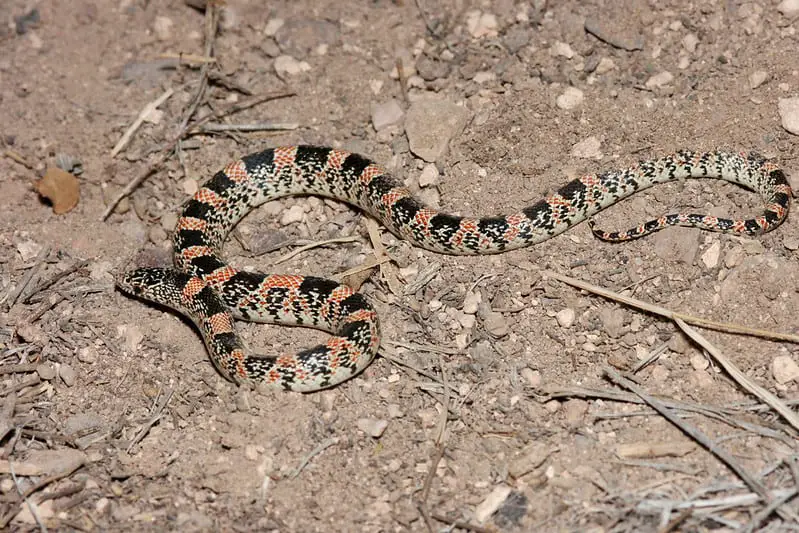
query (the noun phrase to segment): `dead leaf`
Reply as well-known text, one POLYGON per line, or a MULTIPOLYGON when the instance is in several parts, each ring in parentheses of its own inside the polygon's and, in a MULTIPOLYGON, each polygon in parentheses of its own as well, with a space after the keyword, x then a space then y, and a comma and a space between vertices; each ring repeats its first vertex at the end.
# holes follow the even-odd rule
POLYGON ((44 177, 34 184, 36 191, 43 197, 49 200, 53 206, 53 212, 60 215, 68 212, 76 206, 79 200, 79 180, 72 174, 56 167, 49 167, 46 171, 44 177))

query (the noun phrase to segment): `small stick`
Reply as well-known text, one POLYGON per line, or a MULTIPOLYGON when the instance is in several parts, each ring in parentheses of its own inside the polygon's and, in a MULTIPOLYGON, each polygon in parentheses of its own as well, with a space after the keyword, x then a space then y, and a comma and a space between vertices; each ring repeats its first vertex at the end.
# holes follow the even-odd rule
POLYGON ((127 453, 130 453, 133 447, 144 438, 149 431, 161 418, 165 409, 170 401, 174 393, 174 388, 169 388, 156 407, 152 416, 142 427, 130 443, 126 450, 127 453))
POLYGON ((795 497, 799 492, 799 491, 795 486, 794 488, 782 496, 775 498, 765 507, 754 515, 749 523, 745 527, 740 530, 744 533, 752 533, 759 530, 761 525, 775 510, 795 497))
POLYGON ((781 400, 773 394, 756 383, 742 372, 723 354, 697 331, 687 325, 684 321, 679 318, 675 317, 674 321, 687 335, 709 353, 739 385, 771 407, 781 415, 790 424, 799 431, 799 416, 795 413, 781 400))
POLYGON ((209 123, 199 129, 199 132, 206 133, 232 132, 230 131, 243 132, 272 131, 283 131, 294 130, 299 127, 299 123, 293 122, 264 122, 260 123, 236 124, 213 123, 209 123))
MULTIPOLYGON (((52 483, 68 476, 84 465, 84 461, 80 461, 65 470, 51 475, 41 479, 22 493, 20 501, 23 501, 29 497, 34 493, 52 483)), ((0 519, 0 529, 5 528, 12 519, 17 515, 21 508, 17 507, 10 511, 0 519)))
POLYGON ((485 527, 459 520, 453 520, 446 517, 445 515, 437 513, 432 513, 430 516, 436 520, 449 525, 453 529, 463 529, 477 533, 496 533, 497 530, 491 527, 485 527))
POLYGON ((334 238, 326 240, 313 242, 300 247, 287 253, 275 260, 273 264, 278 264, 289 260, 299 254, 311 249, 318 247, 325 246, 329 244, 340 243, 354 242, 358 240, 358 237, 352 236, 344 237, 334 238))
POLYGON ((449 414, 450 392, 443 360, 443 356, 439 353, 438 357, 442 383, 444 391, 444 397, 442 403, 443 408, 437 429, 435 441, 436 453, 433 459, 424 483, 418 508, 427 526, 428 530, 432 533, 433 527, 428 508, 428 502, 432 481, 435 476, 437 468, 445 453, 446 429, 447 419, 449 414))
POLYGON ((15 305, 19 297, 28 285, 34 276, 41 268, 41 266, 51 250, 46 246, 41 249, 37 255, 35 264, 30 268, 17 287, 7 295, 7 301, 6 303, 9 310, 15 305))
POLYGON ((792 342, 799 342, 799 336, 752 329, 737 325, 714 322, 671 311, 671 310, 616 293, 612 291, 547 270, 546 275, 568 284, 623 303, 673 320, 677 326, 709 353, 728 373, 734 380, 746 390, 768 404, 796 429, 799 429, 799 417, 781 400, 751 380, 706 339, 686 324, 689 323, 722 331, 745 334, 780 340, 788 340, 792 342))
POLYGON ((5 150, 4 155, 9 158, 31 170, 35 168, 28 161, 24 159, 24 157, 15 151, 11 150, 5 150))
POLYGON ((10 470, 10 474, 18 494, 25 501, 30 513, 33 517, 42 533, 47 533, 48 530, 44 524, 38 511, 38 506, 27 497, 23 495, 23 492, 19 484, 19 481, 14 471, 13 463, 9 462, 10 470))
POLYGON ((699 443, 724 463, 753 491, 767 502, 771 502, 771 497, 764 486, 750 475, 734 458, 724 450, 717 446, 711 439, 698 429, 678 417, 674 412, 634 383, 623 377, 611 367, 607 366, 602 370, 613 382, 633 392, 662 416, 688 436, 699 443))
POLYGON ((295 479, 303 471, 313 458, 329 447, 339 443, 339 439, 336 437, 331 437, 321 443, 308 454, 303 459, 296 469, 287 477, 290 479, 295 479))
POLYGON ((157 56, 160 59, 178 59, 180 64, 189 63, 201 64, 210 63, 216 63, 217 59, 214 57, 210 57, 193 54, 181 53, 164 53, 157 56))
POLYGON ((402 96, 405 103, 409 105, 409 101, 407 89, 407 77, 405 74, 401 58, 397 57, 395 61, 395 65, 398 73, 398 77, 402 96))
POLYGON ((115 157, 123 149, 127 146, 134 134, 144 122, 149 115, 154 111, 170 97, 174 94, 174 89, 169 88, 160 96, 151 102, 146 104, 132 124, 125 132, 113 148, 111 152, 111 158, 115 157))
MULTIPOLYGON (((179 142, 190 132, 190 127, 184 126, 165 145, 155 162, 150 165, 132 180, 128 184, 109 204, 101 216, 101 220, 107 219, 119 202, 130 194, 151 175, 160 169, 170 156, 179 142)), ((236 105, 221 111, 212 113, 198 120, 192 127, 196 128, 208 122, 255 106, 266 101, 288 97, 296 95, 293 91, 274 91, 236 105)))
MULTIPOLYGON (((38 364, 28 363, 24 364, 6 365, 0 366, 0 375, 16 373, 23 373, 34 372, 38 368, 38 364)), ((2 437, 0 435, 0 440, 2 437)))
POLYGON ((89 260, 83 260, 73 264, 72 266, 62 271, 57 273, 47 280, 38 284, 34 289, 23 298, 23 303, 30 303, 31 298, 36 294, 49 288, 62 279, 68 276, 89 264, 89 260))
POLYGON ((795 343, 799 343, 799 335, 789 334, 751 328, 737 324, 717 322, 669 310, 669 309, 626 296, 592 284, 551 271, 545 271, 544 274, 565 283, 576 287, 645 311, 671 319, 679 318, 687 323, 706 328, 724 332, 761 337, 773 340, 781 340, 795 343))
POLYGON ((66 299, 66 298, 63 294, 57 293, 54 298, 49 299, 43 302, 37 310, 27 318, 27 323, 31 324, 35 322, 41 318, 47 311, 53 308, 60 303, 66 299))

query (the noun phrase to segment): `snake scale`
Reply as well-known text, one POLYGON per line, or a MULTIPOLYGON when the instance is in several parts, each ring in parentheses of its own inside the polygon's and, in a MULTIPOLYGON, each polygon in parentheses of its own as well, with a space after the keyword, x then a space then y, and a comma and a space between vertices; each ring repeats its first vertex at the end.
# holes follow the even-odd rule
POLYGON ((765 204, 761 215, 750 219, 729 219, 697 214, 670 214, 623 232, 592 231, 601 239, 618 242, 634 239, 672 225, 689 226, 717 232, 755 235, 775 229, 787 216, 792 192, 783 172, 758 155, 718 151, 699 153, 685 151, 641 162, 627 169, 587 175, 573 180, 539 202, 510 215, 480 218, 455 216, 424 206, 396 179, 366 157, 329 147, 291 146, 264 150, 235 161, 209 179, 185 205, 173 236, 175 269, 141 268, 125 273, 116 283, 125 292, 172 308, 188 316, 200 329, 212 361, 224 377, 237 383, 264 384, 290 390, 309 392, 333 386, 364 370, 380 348, 378 315, 364 297, 347 286, 319 277, 251 273, 230 267, 218 254, 228 233, 248 212, 266 201, 290 195, 316 195, 346 201, 374 217, 397 236, 421 248, 445 254, 464 255, 495 254, 539 243, 551 238, 626 197, 655 184, 689 178, 718 178, 758 192, 765 204), (232 319, 313 327, 333 333, 325 343, 291 355, 266 356, 252 353, 237 336, 232 319))

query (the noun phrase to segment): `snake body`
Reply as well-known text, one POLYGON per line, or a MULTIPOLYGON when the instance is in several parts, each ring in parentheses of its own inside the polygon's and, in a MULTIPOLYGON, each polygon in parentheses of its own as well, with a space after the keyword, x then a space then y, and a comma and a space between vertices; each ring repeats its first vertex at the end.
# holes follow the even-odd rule
POLYGON ((296 391, 311 391, 333 386, 365 369, 380 348, 378 316, 366 299, 348 287, 322 278, 287 275, 267 275, 236 270, 225 262, 218 253, 229 231, 250 211, 266 201, 290 195, 316 195, 346 201, 376 218, 397 236, 427 250, 453 255, 479 255, 499 253, 539 243, 555 236, 616 202, 654 184, 689 178, 718 178, 758 192, 765 204, 761 215, 750 219, 729 219, 697 214, 670 214, 623 232, 591 231, 604 240, 625 242, 673 225, 688 226, 718 232, 755 235, 775 229, 787 217, 791 190, 783 172, 758 155, 717 151, 700 153, 685 151, 639 163, 627 169, 587 175, 573 180, 539 202, 510 215, 480 218, 450 215, 423 205, 396 179, 366 157, 328 147, 290 146, 264 150, 231 163, 207 181, 185 205, 173 236, 175 269, 141 268, 126 273, 117 283, 125 292, 174 308, 189 317, 200 329, 214 365, 228 379, 238 383, 265 384, 296 391), (235 332, 233 318, 262 322, 315 327, 334 334, 325 343, 295 354, 272 356, 252 354, 235 332))

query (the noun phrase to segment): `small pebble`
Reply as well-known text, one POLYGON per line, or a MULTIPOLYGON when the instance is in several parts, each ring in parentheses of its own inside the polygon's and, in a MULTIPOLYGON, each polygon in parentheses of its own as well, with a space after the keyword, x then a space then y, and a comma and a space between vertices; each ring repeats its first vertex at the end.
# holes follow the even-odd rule
POLYGON ((163 229, 167 231, 172 231, 176 227, 177 221, 177 214, 173 211, 168 211, 162 215, 160 220, 160 224, 163 229))
POLYGON ((577 399, 571 399, 563 403, 565 420, 570 426, 575 427, 580 425, 583 423, 585 416, 588 411, 588 404, 586 401, 577 399))
POLYGON ((699 371, 707 369, 709 365, 707 358, 700 354, 695 354, 691 356, 690 361, 691 366, 696 370, 699 371))
POLYGON ((49 381, 55 378, 57 374, 56 369, 51 365, 46 363, 38 365, 36 369, 38 374, 41 379, 45 381, 49 381))
POLYGON ((566 110, 571 110, 581 105, 584 99, 584 95, 582 91, 574 87, 568 87, 562 94, 557 97, 556 102, 557 107, 566 110))
POLYGON ((554 57, 563 57, 568 59, 572 59, 575 54, 569 44, 560 41, 556 41, 550 49, 550 55, 554 57))
POLYGON ((413 102, 406 113, 404 125, 411 152, 427 162, 436 162, 447 152, 450 141, 462 132, 471 113, 466 108, 446 100, 431 98, 423 98, 413 102))
POLYGON ((650 89, 657 88, 667 85, 673 81, 674 77, 669 71, 663 71, 659 73, 652 76, 645 82, 645 86, 650 89))
POLYGON ((625 313, 622 309, 614 308, 604 308, 599 312, 599 317, 602 323, 604 331, 612 338, 620 338, 626 317, 625 313))
POLYGON ((779 384, 783 385, 795 380, 799 379, 799 366, 789 355, 781 355, 774 358, 772 362, 772 373, 775 379, 779 384))
POLYGON ((181 184, 182 188, 187 195, 192 196, 198 191, 199 187, 198 183, 195 179, 189 178, 185 178, 181 184))
POLYGON ((281 28, 285 24, 285 20, 280 18, 271 18, 267 23, 264 28, 263 33, 268 37, 274 37, 281 28))
POLYGON ((166 41, 170 39, 172 35, 172 28, 174 24, 170 18, 163 16, 157 16, 154 21, 153 26, 153 30, 156 36, 159 41, 166 41))
POLYGON ((305 213, 303 208, 300 204, 295 204, 288 209, 284 211, 281 217, 280 223, 285 226, 302 221, 305 213))
POLYGON ((481 292, 477 291, 469 291, 465 296, 462 311, 463 309, 463 313, 472 315, 476 313, 479 305, 482 301, 482 296, 481 292))
POLYGON ((299 61, 292 57, 287 55, 282 55, 275 58, 274 63, 274 68, 278 76, 295 75, 311 70, 310 64, 304 61, 299 61))
POLYGON ((438 185, 439 178, 438 169, 435 164, 431 163, 427 163, 424 167, 419 175, 419 187, 428 187, 432 185, 438 185))
POLYGON ((556 320, 561 327, 566 328, 570 328, 574 323, 576 316, 575 311, 570 308, 564 308, 555 315, 556 320))
POLYGON ((571 155, 578 158, 589 159, 601 159, 603 155, 600 149, 601 143, 599 139, 593 135, 573 145, 571 155))
POLYGON ((79 361, 87 364, 91 364, 95 363, 99 355, 96 348, 92 346, 86 346, 79 349, 78 352, 77 357, 79 361))
POLYGON ((616 68, 615 62, 611 59, 606 57, 602 57, 599 62, 594 72, 597 74, 603 74, 608 72, 616 68))
POLYGON ((63 381, 68 387, 72 387, 75 383, 77 379, 76 373, 72 366, 67 363, 63 363, 59 366, 58 373, 63 381))
POLYGON ((683 48, 690 53, 694 53, 696 50, 699 42, 699 38, 695 34, 691 33, 687 35, 682 39, 683 48))
POLYGON ((383 419, 362 418, 357 420, 357 428, 373 438, 380 438, 388 426, 388 421, 383 419))
POLYGON ((766 71, 758 70, 749 75, 749 85, 751 89, 755 89, 759 87, 763 84, 769 79, 769 75, 766 71))
POLYGON ((780 98, 778 101, 779 114, 781 118, 782 127, 787 131, 795 135, 799 135, 799 97, 794 97, 790 98, 780 98))
POLYGON ((721 245, 719 241, 715 241, 701 256, 701 259, 704 264, 706 268, 710 269, 715 268, 719 264, 719 260, 721 251, 721 245))
POLYGON ((786 236, 783 241, 783 246, 787 249, 791 251, 796 251, 799 247, 799 238, 791 236, 786 236))
POLYGON ((372 104, 371 113, 372 124, 375 130, 379 132, 390 126, 400 123, 404 116, 404 112, 397 100, 393 99, 379 104, 372 104))
POLYGON ((533 370, 527 367, 520 369, 520 374, 523 379, 527 382, 528 386, 535 388, 540 387, 542 380, 541 373, 537 370, 533 370))
POLYGON ((478 39, 484 37, 496 37, 498 34, 498 22, 494 14, 486 13, 476 10, 466 13, 466 23, 467 29, 474 39, 478 39))
POLYGON ((497 338, 506 336, 510 330, 506 319, 501 313, 493 312, 489 312, 483 319, 483 323, 488 333, 497 338))

